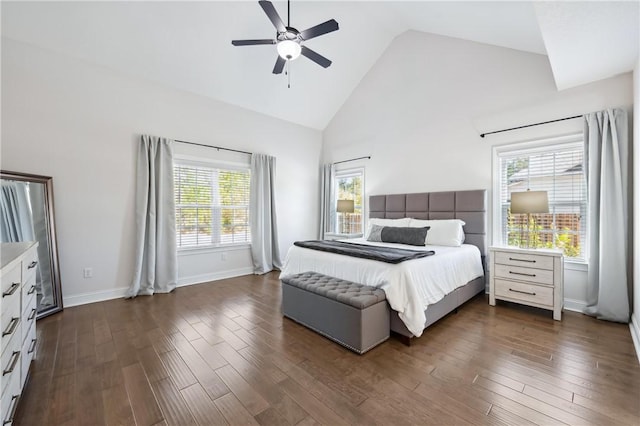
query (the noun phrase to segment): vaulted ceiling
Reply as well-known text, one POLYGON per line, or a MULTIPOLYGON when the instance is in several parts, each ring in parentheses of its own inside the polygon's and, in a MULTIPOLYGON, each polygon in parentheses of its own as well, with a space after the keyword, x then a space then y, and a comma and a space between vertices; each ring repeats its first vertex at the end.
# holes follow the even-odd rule
MULTIPOLYGON (((2 36, 51 50, 132 75, 219 100, 316 129, 324 129, 364 76, 399 34, 411 30, 434 33, 548 56, 559 90, 630 71, 638 57, 640 10, 637 2, 568 3, 497 2, 361 1, 295 1, 291 2, 291 25, 301 30, 333 18, 339 22, 340 30, 308 41, 306 45, 334 61, 330 68, 324 69, 304 58, 293 61, 290 68, 291 89, 287 89, 287 76, 271 74, 277 55, 274 45, 233 47, 231 39, 273 38, 276 31, 256 1, 194 2, 2 2, 2 36)), ((287 6, 285 1, 273 1, 285 21, 287 6)))

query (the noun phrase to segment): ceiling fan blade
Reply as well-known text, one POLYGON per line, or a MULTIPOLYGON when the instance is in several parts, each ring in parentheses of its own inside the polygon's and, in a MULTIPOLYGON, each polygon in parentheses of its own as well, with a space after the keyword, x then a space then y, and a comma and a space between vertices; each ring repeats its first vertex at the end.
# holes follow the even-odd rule
POLYGON ((283 70, 286 63, 286 60, 282 58, 282 57, 278 55, 276 63, 273 70, 273 74, 281 74, 283 70))
POLYGON ((338 23, 333 19, 330 20, 310 28, 301 32, 300 31, 300 35, 304 40, 308 40, 331 32, 335 31, 339 29, 338 23))
POLYGON ((283 22, 272 3, 268 1, 259 1, 260 5, 266 14, 277 30, 279 32, 285 32, 286 28, 283 22))
POLYGON ((257 39, 255 40, 232 40, 232 44, 235 46, 261 45, 271 45, 276 44, 276 41, 272 39, 257 39))
POLYGON ((301 54, 325 68, 329 67, 332 63, 332 61, 312 50, 304 46, 301 46, 301 54))

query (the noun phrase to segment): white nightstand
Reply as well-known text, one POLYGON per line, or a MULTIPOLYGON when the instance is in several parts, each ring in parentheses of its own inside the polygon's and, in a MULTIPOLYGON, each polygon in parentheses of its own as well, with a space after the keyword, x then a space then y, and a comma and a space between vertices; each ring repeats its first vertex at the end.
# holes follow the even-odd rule
POLYGON ((552 310, 554 320, 560 321, 563 305, 564 265, 564 259, 562 251, 549 249, 525 249, 513 247, 490 247, 490 305, 495 306, 496 299, 519 303, 536 307, 552 310))
POLYGON ((333 240, 350 239, 359 238, 363 236, 363 234, 361 233, 343 234, 339 233, 325 233, 325 240, 333 240))

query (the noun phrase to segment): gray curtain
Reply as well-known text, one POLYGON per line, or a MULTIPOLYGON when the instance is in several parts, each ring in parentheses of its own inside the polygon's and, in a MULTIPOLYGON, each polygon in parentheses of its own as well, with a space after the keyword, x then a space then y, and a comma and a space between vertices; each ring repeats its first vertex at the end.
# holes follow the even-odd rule
POLYGON ((628 169, 629 145, 627 115, 623 109, 609 109, 585 115, 584 135, 585 139, 585 169, 588 185, 589 209, 589 263, 586 313, 600 319, 628 323, 630 314, 628 286, 629 282, 628 270, 630 233, 628 226, 629 211, 628 194, 629 173, 628 169))
POLYGON ((250 208, 251 250, 255 274, 263 274, 282 267, 279 251, 276 218, 275 193, 275 178, 276 158, 262 154, 251 154, 250 208))
POLYGON ((333 183, 335 171, 335 166, 329 163, 322 166, 321 170, 320 193, 320 212, 319 235, 319 239, 324 239, 327 232, 333 232, 332 225, 335 214, 334 197, 334 187, 333 183))
POLYGON ((176 287, 177 277, 177 258, 176 225, 173 172, 173 140, 143 135, 139 147, 137 165, 136 194, 136 252, 134 276, 126 297, 134 297, 138 295, 151 295, 155 293, 168 293, 176 287))

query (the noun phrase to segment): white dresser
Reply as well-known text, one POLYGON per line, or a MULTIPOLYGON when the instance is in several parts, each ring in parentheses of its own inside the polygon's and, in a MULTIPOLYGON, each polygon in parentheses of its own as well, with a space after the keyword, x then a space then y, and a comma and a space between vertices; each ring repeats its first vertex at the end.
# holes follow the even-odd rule
POLYGON ((27 379, 30 364, 35 356, 36 340, 36 298, 37 242, 26 242, 22 243, 0 243, 0 259, 1 263, 0 278, 0 329, 2 333, 0 344, 1 351, 0 360, 0 368, 2 372, 0 379, 1 394, 0 399, 0 416, 3 425, 11 424, 23 388, 27 379))
POLYGON ((525 249, 513 247, 490 247, 490 305, 495 306, 497 299, 553 310, 553 319, 560 321, 563 306, 564 264, 564 258, 561 250, 541 249, 525 249))

